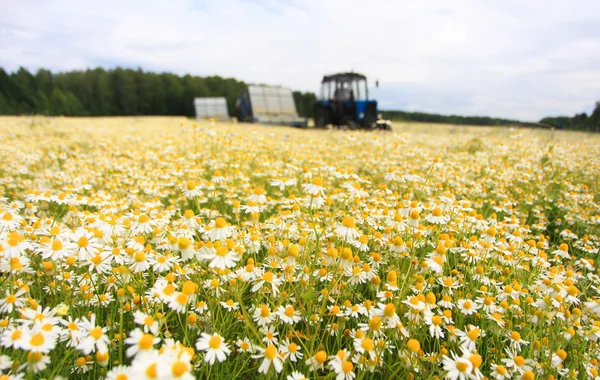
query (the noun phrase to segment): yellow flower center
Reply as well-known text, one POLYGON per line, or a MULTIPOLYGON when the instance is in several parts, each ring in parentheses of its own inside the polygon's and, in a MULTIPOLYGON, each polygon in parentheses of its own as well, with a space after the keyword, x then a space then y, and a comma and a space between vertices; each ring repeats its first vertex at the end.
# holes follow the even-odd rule
POLYGON ((388 303, 385 307, 383 312, 385 317, 386 317, 390 318, 391 317, 395 314, 396 308, 394 304, 392 303, 388 303))
POLYGON ((51 245, 52 250, 57 251, 61 250, 63 247, 63 245, 61 241, 57 239, 53 241, 52 246, 51 245))
POLYGON ((355 221, 353 217, 349 216, 348 216, 346 217, 345 217, 342 223, 343 226, 349 228, 355 228, 355 221))
POLYGON ((265 305, 261 305, 260 310, 260 316, 264 318, 269 316, 270 315, 270 311, 268 307, 265 305))
POLYGON ((39 362, 42 360, 43 356, 44 355, 40 352, 30 352, 27 357, 28 364, 29 363, 34 364, 39 362))
POLYGON ((227 247, 223 246, 221 246, 216 249, 216 255, 222 257, 227 256, 228 252, 228 251, 227 247))
POLYGON ((347 361, 344 361, 342 365, 342 370, 344 373, 348 373, 352 371, 353 369, 353 364, 351 362, 347 361))
POLYGON ((136 252, 134 258, 136 262, 142 262, 146 260, 146 256, 144 252, 140 251, 138 252, 136 252))
POLYGON ((154 336, 150 334, 144 334, 140 339, 139 343, 139 347, 144 350, 148 350, 152 348, 154 343, 154 336))
POLYGON ((276 347, 272 344, 271 344, 266 348, 265 353, 265 357, 272 360, 273 359, 276 357, 277 353, 276 347))
POLYGON ((289 317, 295 316, 294 315, 295 311, 293 307, 291 306, 287 306, 285 310, 285 315, 289 317))
POLYGON ((525 358, 521 356, 515 356, 514 359, 515 364, 519 367, 523 366, 525 363, 525 358))
POLYGON ((33 346, 39 347, 45 343, 45 338, 43 334, 41 333, 35 333, 37 334, 33 334, 30 340, 30 344, 33 346))
POLYGON ((186 363, 182 361, 176 361, 176 362, 172 364, 171 368, 172 374, 176 376, 176 377, 180 377, 184 375, 187 371, 188 367, 186 363))
POLYGON ((180 250, 184 250, 188 248, 191 244, 191 240, 189 238, 185 237, 180 237, 178 240, 178 246, 180 250))
POLYGON ((468 368, 469 367, 467 363, 466 362, 458 361, 456 364, 456 368, 461 372, 465 372, 468 368))
POLYGON ((78 245, 83 248, 83 247, 87 247, 89 243, 88 238, 84 236, 81 236, 78 241, 78 245))
POLYGON ((482 331, 478 328, 473 328, 475 329, 470 330, 466 335, 473 341, 477 340, 481 332, 482 331))
POLYGON ((361 346, 365 351, 369 352, 373 350, 374 348, 374 344, 373 340, 369 338, 366 338, 362 341, 361 346))
POLYGON ((222 339, 220 336, 215 335, 210 338, 209 343, 210 348, 214 349, 218 349, 221 345, 222 339))
POLYGON ((224 218, 220 217, 218 217, 215 222, 215 227, 218 228, 224 228, 226 225, 226 220, 224 218))
POLYGON ((102 329, 99 327, 94 327, 90 332, 90 336, 97 340, 101 338, 103 334, 102 329))

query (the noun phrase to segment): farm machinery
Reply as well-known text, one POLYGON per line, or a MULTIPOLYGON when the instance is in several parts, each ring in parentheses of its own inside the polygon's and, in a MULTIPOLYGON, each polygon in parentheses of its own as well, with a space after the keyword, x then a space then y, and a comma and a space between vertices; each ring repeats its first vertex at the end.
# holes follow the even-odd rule
POLYGON ((340 127, 353 130, 358 129, 370 129, 391 130, 391 122, 387 120, 382 120, 377 111, 377 100, 369 100, 366 76, 361 74, 350 72, 323 76, 320 95, 313 108, 315 128, 325 128, 329 126, 340 127))

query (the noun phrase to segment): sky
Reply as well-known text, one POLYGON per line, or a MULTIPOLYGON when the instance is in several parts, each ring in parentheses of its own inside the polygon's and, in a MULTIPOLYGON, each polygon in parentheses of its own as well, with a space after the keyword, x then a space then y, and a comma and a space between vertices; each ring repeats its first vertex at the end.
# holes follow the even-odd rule
POLYGON ((121 66, 159 72, 232 77, 250 83, 262 83, 287 86, 295 90, 318 92, 323 75, 353 70, 369 77, 370 95, 378 100, 379 108, 464 115, 483 115, 533 121, 549 116, 590 112, 600 97, 600 0, 540 1, 534 0, 478 1, 458 0, 448 1, 226 0, 204 1, 178 0, 28 1, 0 0, 0 67, 12 72, 22 66, 30 70, 45 68, 52 71, 121 66))

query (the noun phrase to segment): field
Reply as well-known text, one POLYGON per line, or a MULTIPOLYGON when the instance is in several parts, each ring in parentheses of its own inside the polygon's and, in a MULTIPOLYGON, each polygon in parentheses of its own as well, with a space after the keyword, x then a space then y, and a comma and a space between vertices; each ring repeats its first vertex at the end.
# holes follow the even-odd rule
POLYGON ((9 378, 191 379, 196 378, 325 378, 330 379, 431 378, 472 379, 599 378, 600 287, 600 135, 542 130, 397 123, 393 133, 326 131, 200 122, 179 118, 68 118, 0 117, 0 299, 0 371, 9 378))

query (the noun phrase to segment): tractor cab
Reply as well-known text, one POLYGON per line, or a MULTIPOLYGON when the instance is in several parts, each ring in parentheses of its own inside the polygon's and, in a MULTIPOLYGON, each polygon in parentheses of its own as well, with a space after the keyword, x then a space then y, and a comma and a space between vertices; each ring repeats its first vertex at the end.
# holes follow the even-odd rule
POLYGON ((324 76, 322 82, 319 98, 314 107, 314 111, 315 127, 323 128, 328 125, 339 126, 344 126, 350 129, 367 128, 372 128, 377 121, 377 101, 368 99, 368 89, 366 77, 360 74, 351 72, 324 76))

